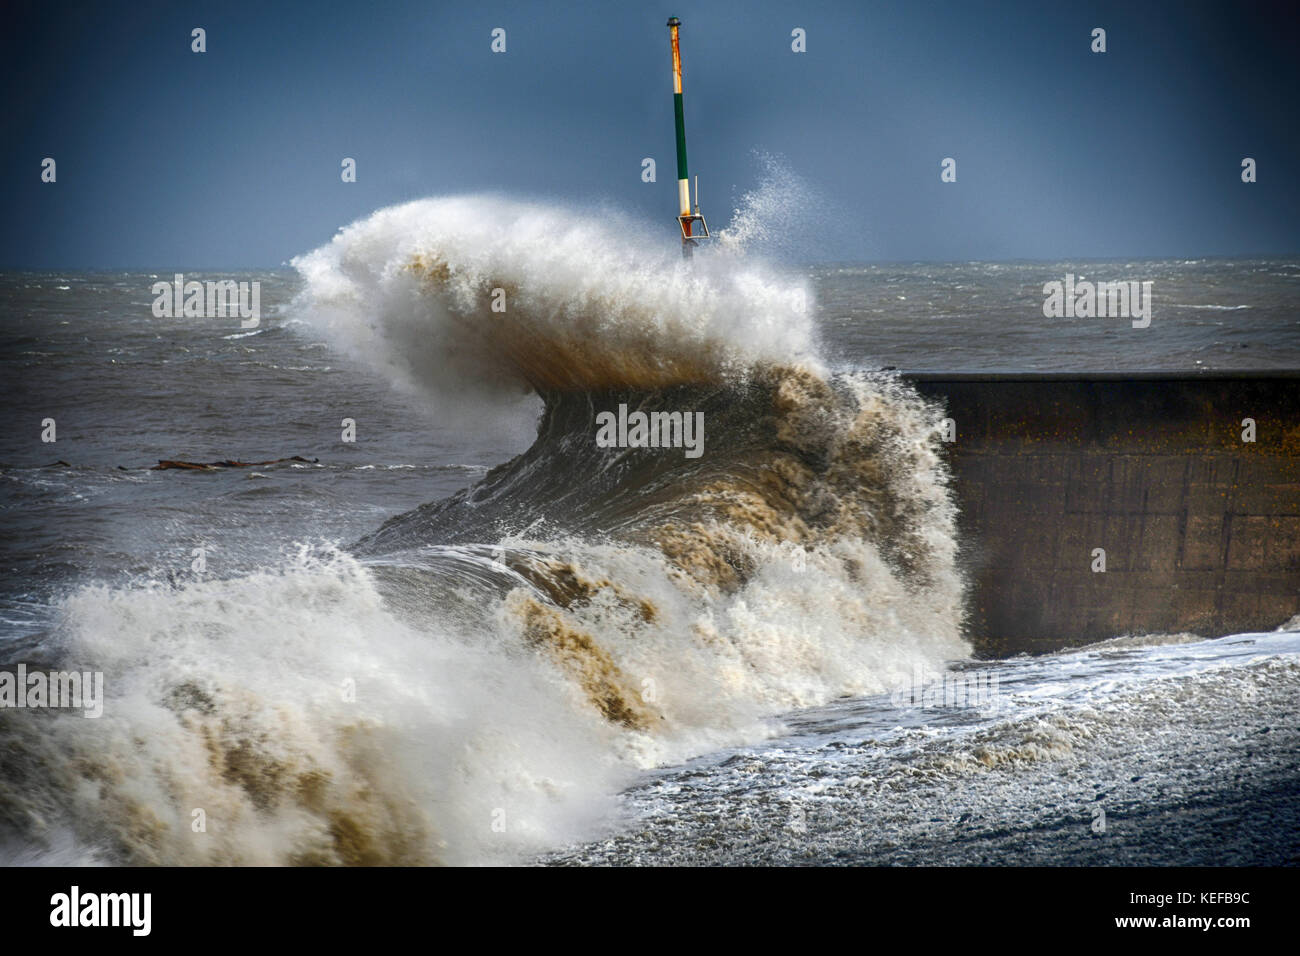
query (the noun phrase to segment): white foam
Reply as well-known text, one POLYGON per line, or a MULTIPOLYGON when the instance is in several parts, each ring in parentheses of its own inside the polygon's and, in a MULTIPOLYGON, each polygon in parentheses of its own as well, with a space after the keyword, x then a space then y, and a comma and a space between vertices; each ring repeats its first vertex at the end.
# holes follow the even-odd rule
MULTIPOLYGON (((325 332, 338 345, 383 369, 392 378, 448 400, 472 391, 474 403, 517 396, 524 386, 505 357, 513 323, 554 342, 578 340, 605 353, 638 351, 662 360, 714 349, 739 368, 759 362, 817 362, 809 295, 804 278, 785 275, 736 255, 700 252, 687 263, 673 245, 647 235, 638 224, 542 204, 488 196, 464 196, 422 200, 383 209, 341 231, 330 243, 293 261, 306 284, 293 309, 325 332), (444 262, 451 276, 446 285, 431 285, 408 267, 417 260, 444 262), (493 343, 486 348, 464 321, 465 315, 494 315, 493 343), (505 314, 489 313, 494 288, 509 289, 505 314)), ((480 405, 475 415, 482 421, 491 410, 480 405)))
MULTIPOLYGON (((182 587, 87 588, 65 602, 61 631, 68 661, 105 673, 106 706, 99 720, 60 714, 42 726, 42 751, 56 766, 56 776, 41 783, 62 788, 83 848, 129 846, 134 861, 181 864, 282 864, 312 858, 343 863, 337 846, 376 841, 381 862, 472 863, 513 860, 599 818, 627 771, 614 756, 609 725, 589 711, 570 706, 568 689, 560 675, 527 657, 510 654, 481 634, 468 641, 435 618, 418 629, 387 611, 367 571, 345 554, 304 551, 284 569, 182 587), (198 689, 189 712, 179 718, 174 692, 185 687, 198 689), (302 781, 321 780, 317 798, 302 799, 302 781), (196 808, 206 814, 206 833, 191 830, 196 808), (355 701, 344 699, 345 680, 355 682, 355 701), (499 813, 504 832, 492 829, 499 813)), ((69 855, 65 834, 47 831, 61 859, 69 855)))

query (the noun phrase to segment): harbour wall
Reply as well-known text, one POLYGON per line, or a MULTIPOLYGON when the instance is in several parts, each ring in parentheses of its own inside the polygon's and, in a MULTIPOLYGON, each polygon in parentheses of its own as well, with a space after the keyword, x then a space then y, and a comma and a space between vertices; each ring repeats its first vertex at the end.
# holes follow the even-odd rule
POLYGON ((944 404, 954 432, 946 445, 959 515, 963 567, 968 581, 967 632, 981 657, 1043 652, 1129 634, 1192 632, 1205 637, 1274 628, 1300 612, 1300 372, 967 373, 903 372, 921 393, 944 404))

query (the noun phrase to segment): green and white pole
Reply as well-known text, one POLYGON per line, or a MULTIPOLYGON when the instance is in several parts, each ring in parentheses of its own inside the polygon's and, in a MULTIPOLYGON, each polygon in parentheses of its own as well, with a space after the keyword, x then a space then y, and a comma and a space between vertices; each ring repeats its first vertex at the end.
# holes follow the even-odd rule
POLYGON ((685 138, 681 59, 679 43, 680 19, 671 16, 667 23, 671 33, 673 71, 677 166, 679 197, 679 221, 682 237, 684 255, 689 255, 693 247, 689 179, 685 138))

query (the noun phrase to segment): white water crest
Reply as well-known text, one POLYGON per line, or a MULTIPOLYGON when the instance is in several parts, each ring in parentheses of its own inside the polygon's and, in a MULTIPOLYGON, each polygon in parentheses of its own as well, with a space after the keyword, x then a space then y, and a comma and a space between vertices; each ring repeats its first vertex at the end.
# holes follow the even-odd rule
POLYGON ((707 454, 667 483, 644 459, 595 460, 569 475, 563 465, 593 453, 589 434, 551 433, 503 473, 519 479, 462 497, 437 513, 451 536, 425 538, 422 513, 394 518, 399 548, 365 553, 306 547, 278 566, 226 580, 81 589, 66 600, 49 649, 61 659, 105 672, 108 698, 101 721, 0 714, 0 739, 16 757, 15 773, 0 785, 0 819, 10 825, 1 850, 26 860, 32 843, 91 861, 174 864, 457 863, 516 861, 596 831, 617 810, 614 795, 642 769, 777 733, 776 714, 850 695, 881 693, 971 652, 962 638, 955 519, 936 435, 939 412, 893 378, 829 375, 820 361, 803 279, 744 256, 739 243, 686 260, 629 224, 576 219, 559 206, 494 197, 447 197, 382 209, 295 262, 305 286, 292 311, 388 377, 431 398, 430 431, 456 422, 483 430, 544 395, 549 415, 596 403, 612 389, 652 398, 683 388, 722 412, 750 401, 763 423, 712 416, 707 454), (608 484, 622 524, 558 533, 537 522, 467 541, 455 527, 494 506, 506 519, 531 507, 534 494, 606 475, 626 475, 608 484))

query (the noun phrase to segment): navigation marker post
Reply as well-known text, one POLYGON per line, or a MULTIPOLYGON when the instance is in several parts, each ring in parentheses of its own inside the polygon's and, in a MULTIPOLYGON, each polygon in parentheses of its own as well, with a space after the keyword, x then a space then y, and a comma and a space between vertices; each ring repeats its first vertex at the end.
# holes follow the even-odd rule
POLYGON ((676 17, 670 17, 667 24, 670 29, 673 67, 675 125, 679 202, 679 213, 677 217, 681 233, 683 255, 689 258, 698 239, 710 237, 706 221, 699 211, 698 192, 698 175, 695 184, 695 206, 692 214, 689 178, 685 138, 681 59, 679 41, 680 20, 676 17))

